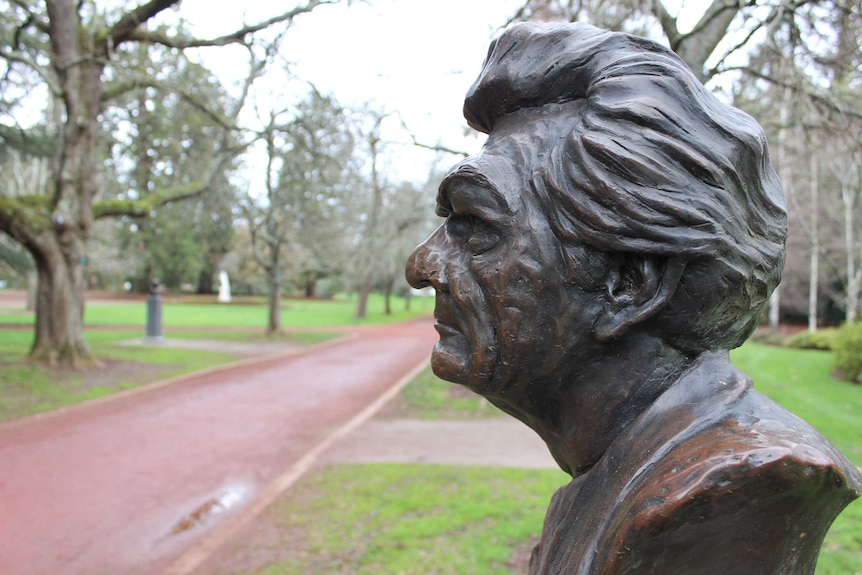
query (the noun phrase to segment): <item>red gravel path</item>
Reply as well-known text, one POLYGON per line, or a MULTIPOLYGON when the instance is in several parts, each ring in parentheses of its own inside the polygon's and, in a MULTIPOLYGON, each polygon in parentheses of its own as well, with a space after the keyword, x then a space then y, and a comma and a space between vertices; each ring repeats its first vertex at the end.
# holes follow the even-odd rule
POLYGON ((229 518, 248 506, 302 456, 371 403, 427 357, 437 336, 428 320, 358 329, 354 338, 319 347, 306 353, 270 359, 194 378, 187 381, 65 411, 0 425, 0 573, 7 575, 132 575, 162 572, 185 551, 198 544, 229 518))

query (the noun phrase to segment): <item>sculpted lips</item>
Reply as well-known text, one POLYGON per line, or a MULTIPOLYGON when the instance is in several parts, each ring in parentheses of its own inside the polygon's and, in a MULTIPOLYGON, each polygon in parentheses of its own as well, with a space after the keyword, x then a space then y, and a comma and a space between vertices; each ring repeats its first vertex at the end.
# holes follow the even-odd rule
POLYGON ((441 338, 452 336, 461 335, 461 332, 454 327, 448 324, 442 322, 438 320, 435 322, 434 326, 437 332, 440 334, 441 338))
POLYGON ((434 326, 437 332, 440 334, 441 338, 449 336, 463 335, 461 331, 456 327, 457 322, 450 311, 448 306, 444 305, 438 300, 435 309, 434 315, 436 320, 434 326))

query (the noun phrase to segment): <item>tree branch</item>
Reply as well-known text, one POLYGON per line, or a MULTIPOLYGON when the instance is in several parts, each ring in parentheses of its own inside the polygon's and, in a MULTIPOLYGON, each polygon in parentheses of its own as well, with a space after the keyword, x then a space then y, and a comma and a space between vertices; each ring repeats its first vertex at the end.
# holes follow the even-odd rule
POLYGON ((107 48, 111 49, 130 39, 135 30, 152 18, 166 9, 178 4, 181 0, 150 0, 149 2, 140 5, 123 15, 117 23, 112 26, 103 41, 111 43, 107 48))
POLYGON ((435 145, 432 145, 419 142, 417 138, 407 126, 403 118, 398 113, 399 121, 403 129, 410 137, 414 146, 433 151, 443 152, 458 156, 465 157, 470 155, 468 152, 447 147, 439 144, 435 145))
POLYGON ((668 40, 671 49, 675 51, 678 45, 682 35, 678 32, 677 18, 673 17, 668 11, 661 0, 654 0, 650 5, 654 14, 658 20, 668 40))
POLYGON ((93 204, 93 215, 95 219, 124 216, 135 218, 143 218, 148 216, 151 211, 170 202, 188 199, 198 196, 206 190, 209 182, 197 182, 161 189, 143 198, 137 199, 115 199, 99 201, 93 204))
MULTIPOLYGON (((720 42, 726 35, 732 21, 740 10, 743 4, 753 4, 756 0, 750 0, 746 2, 729 0, 714 0, 695 27, 688 33, 678 36, 676 43, 672 44, 672 48, 689 66, 698 78, 703 82, 706 78, 704 68, 704 64, 720 42)), ((661 6, 661 1, 655 3, 661 6)))
POLYGON ((844 106, 829 95, 816 92, 807 87, 801 86, 797 83, 780 79, 748 66, 733 66, 717 70, 716 73, 723 73, 729 71, 740 71, 758 79, 765 80, 778 86, 788 88, 809 98, 813 101, 821 103, 838 114, 859 119, 862 119, 862 110, 844 106))
POLYGON ((50 198, 45 195, 26 195, 10 197, 0 195, 0 230, 14 238, 22 244, 29 244, 31 239, 41 231, 50 227, 50 198))
POLYGON ((217 47, 237 43, 242 43, 246 37, 276 24, 292 21, 295 17, 309 12, 321 5, 334 4, 339 0, 310 0, 304 5, 300 6, 257 24, 245 26, 231 33, 212 39, 182 38, 172 38, 158 32, 136 29, 131 32, 127 39, 142 42, 146 42, 163 45, 167 47, 179 49, 206 47, 217 47))
POLYGON ((766 22, 762 21, 758 21, 756 25, 751 28, 746 36, 723 54, 720 60, 709 70, 705 71, 705 77, 709 79, 715 76, 720 68, 729 57, 736 52, 747 46, 753 37, 763 26, 763 25, 771 19, 767 19, 766 22))
POLYGON ((147 217, 152 210, 171 202, 181 201, 199 196, 211 187, 216 176, 222 172, 229 161, 238 154, 242 148, 232 150, 221 158, 213 168, 205 180, 161 189, 139 199, 114 199, 98 201, 93 204, 93 216, 94 220, 112 217, 125 216, 135 218, 147 217))
POLYGON ((18 51, 7 51, 0 48, 0 57, 10 62, 16 62, 25 65, 37 74, 45 83, 54 97, 62 97, 62 90, 48 70, 38 65, 34 59, 27 55, 18 51))
POLYGON ((50 158, 56 153, 58 134, 42 127, 33 127, 26 129, 17 124, 13 126, 0 125, 0 148, 8 146, 24 156, 32 156, 42 158, 50 158))
POLYGON ((16 28, 12 45, 17 48, 20 41, 21 33, 30 26, 35 27, 39 31, 47 34, 49 29, 48 24, 40 15, 33 12, 31 5, 22 0, 11 0, 11 3, 16 6, 27 14, 26 20, 16 28))
POLYGON ((124 94, 140 88, 154 88, 162 92, 174 94, 205 114, 215 123, 225 129, 232 130, 240 129, 234 122, 235 118, 227 118, 207 106, 191 92, 181 88, 174 84, 169 85, 151 78, 139 78, 117 84, 105 90, 102 97, 102 103, 106 103, 124 94))

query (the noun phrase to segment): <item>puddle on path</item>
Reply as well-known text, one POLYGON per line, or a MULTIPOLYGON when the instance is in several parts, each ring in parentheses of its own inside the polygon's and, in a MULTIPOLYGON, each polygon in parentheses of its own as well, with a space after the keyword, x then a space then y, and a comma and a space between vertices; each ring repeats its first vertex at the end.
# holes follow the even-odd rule
POLYGON ((170 530, 170 535, 180 535, 208 522, 215 517, 230 512, 239 504, 248 498, 251 492, 250 486, 243 484, 233 484, 223 489, 216 495, 207 500, 191 512, 183 516, 170 530))

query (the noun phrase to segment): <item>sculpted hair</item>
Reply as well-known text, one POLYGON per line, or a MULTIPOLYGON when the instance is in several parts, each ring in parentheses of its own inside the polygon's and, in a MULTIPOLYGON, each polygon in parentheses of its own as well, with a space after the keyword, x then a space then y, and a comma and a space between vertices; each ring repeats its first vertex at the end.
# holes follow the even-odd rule
MULTIPOLYGON (((663 258, 682 258, 689 263, 671 302, 652 324, 661 328, 663 337, 688 350, 731 348, 740 345, 756 326, 761 310, 780 279, 784 258, 786 214, 781 186, 769 161, 765 133, 750 116, 721 102, 705 89, 676 55, 652 41, 620 33, 607 32, 582 24, 519 24, 507 30, 491 45, 484 67, 465 99, 464 114, 471 126, 494 137, 495 126, 506 132, 514 121, 548 146, 542 155, 530 154, 530 178, 550 223, 570 259, 579 258, 576 246, 586 244, 602 252, 643 254, 663 258), (524 115, 543 121, 523 122, 524 115)), ((581 263, 569 260, 571 268, 581 263)))

